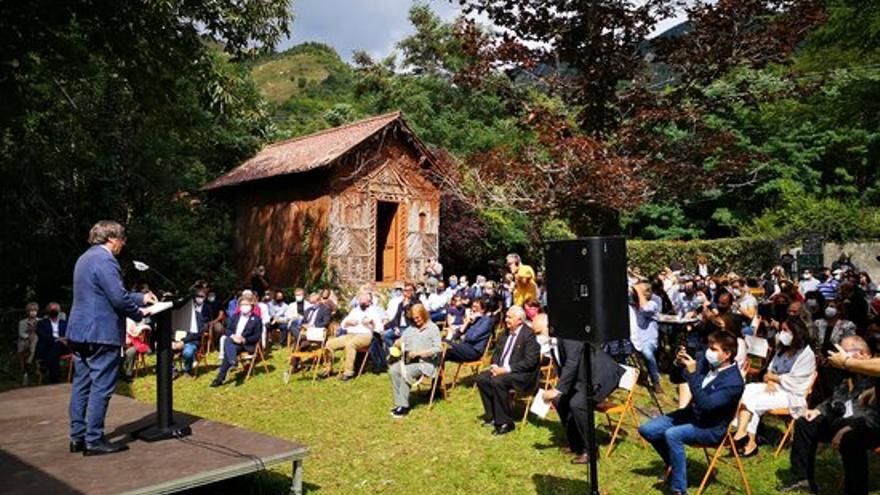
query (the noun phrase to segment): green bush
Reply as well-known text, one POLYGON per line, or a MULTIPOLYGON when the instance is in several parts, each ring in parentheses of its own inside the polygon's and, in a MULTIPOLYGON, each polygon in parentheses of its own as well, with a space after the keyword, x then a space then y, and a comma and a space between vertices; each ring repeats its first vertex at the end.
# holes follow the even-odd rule
POLYGON ((679 261, 690 271, 696 271, 696 257, 703 254, 708 260, 710 273, 724 273, 735 272, 741 275, 752 275, 767 271, 776 264, 779 257, 778 249, 773 241, 754 238, 727 238, 729 239, 677 241, 653 240, 628 240, 627 246, 629 265, 640 268, 642 274, 652 276, 674 261, 679 261))

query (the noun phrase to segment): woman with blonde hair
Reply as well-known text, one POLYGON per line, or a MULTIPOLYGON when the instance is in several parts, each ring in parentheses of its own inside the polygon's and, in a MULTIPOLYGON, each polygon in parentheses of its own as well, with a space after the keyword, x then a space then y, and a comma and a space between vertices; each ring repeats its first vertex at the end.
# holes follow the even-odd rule
POLYGON ((391 379, 393 398, 395 407, 391 411, 391 416, 397 419, 405 417, 409 413, 410 407, 409 398, 411 387, 418 383, 424 376, 431 380, 436 374, 442 348, 440 332, 436 324, 431 321, 429 311, 421 304, 414 304, 411 309, 413 325, 408 327, 390 350, 392 358, 399 357, 399 361, 388 366, 391 379))

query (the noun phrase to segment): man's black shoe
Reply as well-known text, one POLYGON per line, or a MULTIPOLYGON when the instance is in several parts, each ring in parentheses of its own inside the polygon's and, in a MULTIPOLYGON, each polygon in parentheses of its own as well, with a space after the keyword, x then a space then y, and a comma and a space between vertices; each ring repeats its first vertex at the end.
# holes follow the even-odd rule
POLYGON ((486 419, 481 422, 481 426, 486 427, 494 427, 495 425, 494 420, 492 419, 486 419))
POLYGON ((172 374, 172 380, 176 380, 181 376, 182 376, 180 372, 179 371, 175 369, 172 374))
POLYGON ((396 419, 400 419, 405 417, 409 412, 409 408, 403 407, 397 407, 392 413, 392 417, 396 419))
POLYGON ((494 435, 504 435, 514 431, 515 427, 513 423, 501 424, 503 425, 496 426, 492 433, 494 435))
POLYGON ((222 384, 223 386, 223 381, 218 378, 215 378, 211 383, 209 386, 213 388, 220 387, 222 384))
POLYGON ((111 454, 120 452, 130 449, 126 444, 114 444, 109 442, 104 439, 102 439, 95 443, 86 443, 83 452, 83 456, 93 456, 111 454))
POLYGON ((815 484, 811 484, 808 480, 804 479, 792 482, 785 485, 780 485, 775 488, 779 492, 803 492, 807 493, 818 494, 818 488, 815 484))
POLYGON ((77 440, 71 440, 69 444, 69 449, 70 453, 78 453, 83 451, 85 447, 85 442, 82 438, 77 440))

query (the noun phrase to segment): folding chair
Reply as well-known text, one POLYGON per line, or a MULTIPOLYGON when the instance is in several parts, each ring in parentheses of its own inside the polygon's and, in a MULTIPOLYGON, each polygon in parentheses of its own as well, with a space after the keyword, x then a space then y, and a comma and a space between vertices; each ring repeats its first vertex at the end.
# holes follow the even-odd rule
POLYGON ((72 383, 73 374, 74 368, 74 357, 72 353, 68 353, 59 357, 60 361, 66 361, 68 370, 67 379, 67 383, 72 383))
MULTIPOLYGON (((464 362, 459 362, 453 378, 452 385, 449 391, 450 394, 457 385, 459 375, 462 367, 466 367, 470 369, 473 374, 477 374, 486 366, 490 363, 495 340, 494 331, 489 337, 483 355, 479 360, 464 362)), ((477 386, 475 382, 473 386, 477 386)))
MULTIPOLYGON (((774 457, 778 457, 788 441, 793 438, 793 430, 795 422, 795 418, 792 416, 789 408, 780 408, 767 411, 767 414, 779 417, 788 417, 789 419, 787 426, 781 439, 774 453, 774 457)), ((806 397, 808 399, 812 393, 812 391, 818 376, 818 372, 814 372, 812 376, 807 390, 806 397)))
POLYGON ((541 360, 547 362, 541 365, 540 370, 540 376, 543 381, 543 386, 544 390, 548 390, 555 385, 558 380, 556 373, 556 368, 551 357, 547 356, 541 356, 541 360))
POLYGON ((268 373, 269 371, 266 361, 264 351, 263 351, 267 335, 266 334, 266 330, 264 328, 260 341, 257 342, 253 353, 242 352, 238 353, 237 358, 240 364, 246 368, 246 372, 245 381, 249 380, 252 375, 254 367, 258 362, 262 364, 265 372, 268 373))
MULTIPOLYGON (((430 410, 433 406, 435 395, 439 387, 445 401, 447 397, 446 387, 441 385, 443 381, 445 373, 444 370, 447 346, 443 344, 439 363, 437 367, 435 376, 431 379, 430 386, 430 393, 428 409, 430 410)), ((412 388, 415 389, 420 386, 423 381, 424 376, 421 376, 413 386, 412 388)))
POLYGON ((737 451, 729 425, 728 430, 721 442, 717 447, 713 445, 691 445, 691 447, 698 448, 702 448, 708 465, 696 495, 700 495, 704 492, 709 480, 712 476, 719 460, 721 460, 721 454, 725 447, 730 449, 733 454, 737 468, 741 476, 745 490, 746 495, 751 495, 751 491, 740 456, 737 451), (708 451, 711 447, 715 449, 714 455, 710 458, 708 451))
MULTIPOLYGON (((611 439, 605 451, 605 458, 610 457, 619 433, 625 418, 629 415, 631 418, 633 427, 638 431, 639 423, 638 416, 634 407, 634 394, 637 387, 639 373, 639 369, 630 366, 620 365, 625 369, 625 373, 621 377, 618 385, 618 389, 625 390, 627 395, 622 404, 606 401, 595 406, 596 411, 605 414, 609 427, 612 431, 611 439), (612 426, 612 420, 611 415, 618 415, 616 423, 612 426)), ((639 435, 637 435, 643 446, 647 445, 646 441, 639 435)))
MULTIPOLYGON (((308 360, 312 361, 311 369, 313 373, 313 382, 317 377, 319 368, 323 361, 326 353, 325 346, 327 338, 327 329, 309 327, 300 331, 296 339, 295 348, 290 354, 289 361, 289 374, 293 374, 295 370, 295 365, 298 360, 301 363, 308 360), (304 342, 307 347, 306 351, 301 349, 304 342)), ((290 340, 290 333, 287 338, 290 340)))
POLYGON ((540 387, 540 385, 536 385, 536 387, 530 391, 521 394, 514 389, 510 390, 511 399, 515 402, 519 401, 524 403, 523 417, 521 421, 521 427, 525 427, 528 423, 528 416, 537 391, 540 387))

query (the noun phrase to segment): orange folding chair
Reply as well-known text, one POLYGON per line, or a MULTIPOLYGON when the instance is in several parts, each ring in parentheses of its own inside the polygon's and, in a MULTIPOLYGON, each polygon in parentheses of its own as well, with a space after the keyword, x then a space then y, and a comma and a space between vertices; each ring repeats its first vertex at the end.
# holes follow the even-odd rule
MULTIPOLYGON (((774 456, 778 457, 788 441, 792 439, 793 430, 795 422, 795 418, 792 416, 789 408, 781 408, 768 410, 767 414, 783 418, 788 417, 787 426, 781 439, 775 451, 774 456)), ((812 393, 812 391, 818 376, 818 372, 814 372, 812 376, 807 390, 806 397, 809 398, 812 393)))
MULTIPOLYGON (((631 417, 632 425, 637 431, 639 426, 639 421, 638 416, 634 407, 634 394, 637 387, 639 373, 638 369, 630 366, 620 365, 625 369, 625 373, 621 377, 618 385, 618 389, 626 391, 626 395, 623 403, 617 403, 606 401, 595 406, 596 411, 605 414, 609 428, 612 432, 610 441, 605 451, 605 458, 610 457, 617 439, 623 423, 627 417, 631 417), (611 415, 618 415, 617 419, 612 428, 612 420, 611 415)), ((646 441, 639 435, 637 435, 643 446, 647 445, 646 441)))

